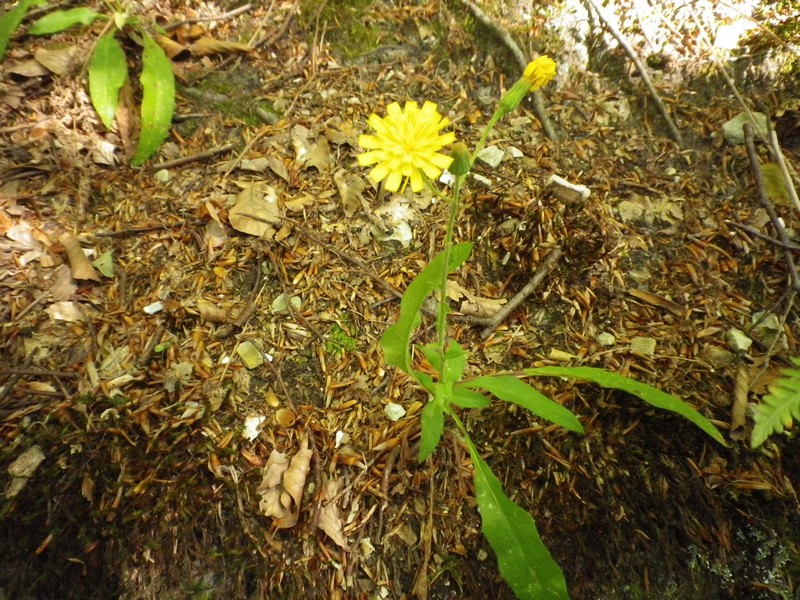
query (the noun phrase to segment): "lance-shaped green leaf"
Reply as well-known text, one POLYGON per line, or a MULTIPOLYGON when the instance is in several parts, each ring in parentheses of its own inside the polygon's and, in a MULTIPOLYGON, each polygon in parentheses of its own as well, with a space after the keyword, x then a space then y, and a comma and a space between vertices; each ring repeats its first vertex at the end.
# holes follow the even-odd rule
POLYGON ((472 248, 472 243, 462 243, 452 246, 450 253, 449 265, 444 265, 445 258, 443 253, 437 254, 425 268, 414 279, 407 288, 401 300, 400 313, 398 321, 387 329, 381 339, 381 346, 384 352, 387 364, 397 367, 409 374, 411 373, 410 342, 411 336, 420 323, 422 305, 429 294, 440 286, 444 269, 449 273, 456 269, 467 260, 472 248))
POLYGON ((75 25, 89 25, 99 18, 108 18, 103 15, 92 10, 86 7, 79 7, 71 9, 55 11, 44 16, 34 22, 28 30, 28 33, 32 35, 49 35, 63 31, 75 25))
POLYGON ((0 18, 0 59, 2 59, 7 48, 10 38, 17 29, 30 8, 46 4, 46 0, 19 0, 15 6, 5 11, 0 18))
POLYGON ((488 391, 502 400, 516 404, 543 418, 574 432, 584 433, 584 429, 574 414, 564 407, 548 398, 531 386, 515 377, 508 375, 490 375, 470 380, 458 386, 470 389, 482 389, 488 391))
POLYGON ((533 517, 516 505, 506 496, 499 481, 480 456, 469 437, 465 436, 473 464, 477 503, 482 522, 482 531, 496 554, 500 572, 519 600, 568 600, 568 594, 562 571, 547 550, 538 532, 533 517))
POLYGON ((470 409, 479 408, 483 408, 491 404, 490 400, 482 394, 457 385, 453 390, 450 400, 453 404, 461 408, 470 409))
POLYGON ((97 43, 89 64, 89 86, 90 96, 94 107, 107 129, 112 129, 119 101, 119 92, 126 79, 128 74, 125 55, 113 31, 101 37, 97 43))
POLYGON ((601 369, 589 367, 560 367, 553 366, 526 369, 522 372, 530 376, 547 376, 564 377, 592 382, 606 388, 617 389, 638 397, 652 406, 673 412, 683 417, 698 427, 721 444, 727 445, 721 433, 711 422, 690 406, 678 398, 649 385, 612 372, 601 369))
POLYGON ((175 98, 175 82, 171 63, 162 49, 149 36, 143 35, 143 68, 140 80, 143 91, 141 110, 141 129, 139 141, 132 162, 132 166, 140 166, 157 151, 168 134, 172 121, 175 98))
POLYGON ((437 447, 443 433, 444 421, 443 404, 435 400, 431 400, 425 406, 421 412, 421 428, 420 445, 418 455, 419 462, 423 462, 437 447))

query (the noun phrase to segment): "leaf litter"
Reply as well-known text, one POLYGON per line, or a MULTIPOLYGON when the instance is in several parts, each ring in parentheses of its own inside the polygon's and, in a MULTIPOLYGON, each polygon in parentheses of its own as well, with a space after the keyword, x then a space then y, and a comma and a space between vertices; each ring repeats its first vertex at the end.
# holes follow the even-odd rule
MULTIPOLYGON (((181 95, 166 158, 190 157, 230 141, 244 154, 186 162, 158 181, 151 171, 114 167, 114 147, 130 147, 137 113, 132 90, 122 90, 119 132, 103 132, 79 80, 31 69, 34 50, 18 43, 14 79, 4 78, 0 102, 13 111, 2 129, 3 162, 0 168, 0 315, 0 429, 4 470, 37 445, 46 456, 18 494, 4 505, 0 538, 7 564, 0 586, 32 594, 37 581, 53 582, 51 570, 37 571, 31 559, 59 565, 76 597, 160 598, 192 585, 224 597, 361 597, 406 597, 413 588, 434 597, 510 597, 481 538, 468 450, 452 437, 426 466, 416 464, 419 413, 426 400, 384 367, 376 341, 397 315, 396 295, 426 263, 441 234, 442 203, 386 196, 368 184, 352 158, 369 114, 415 90, 446 105, 459 137, 474 144, 477 131, 509 77, 466 29, 451 6, 399 1, 391 9, 366 13, 370 24, 384 29, 391 46, 350 59, 313 36, 316 21, 286 5, 250 8, 269 31, 270 44, 242 43, 243 17, 184 25, 174 39, 187 47, 213 32, 212 51, 242 53, 242 68, 226 62, 222 97, 247 105, 222 108, 181 95), (336 322, 355 340, 353 349, 328 353, 326 336, 336 322), (246 343, 274 357, 248 369, 237 349, 246 343), (257 108, 279 112, 280 120, 251 121, 257 108), (395 35, 401 21, 411 26, 413 41, 395 35), (407 411, 392 421, 383 410, 391 404, 407 411)), ((500 126, 492 143, 508 155, 495 167, 479 165, 467 191, 467 204, 457 226, 459 241, 476 240, 475 256, 448 289, 461 313, 490 314, 527 282, 557 240, 567 243, 565 258, 540 292, 515 310, 485 343, 465 321, 453 320, 451 335, 478 350, 469 369, 479 376, 489 363, 509 370, 568 362, 630 373, 687 399, 738 437, 749 426, 746 409, 797 343, 796 326, 773 308, 783 292, 784 268, 774 247, 729 225, 739 221, 769 232, 742 165, 742 148, 724 144, 721 126, 740 112, 727 95, 690 71, 706 57, 699 43, 690 48, 661 26, 657 30, 681 71, 665 71, 660 86, 696 143, 692 152, 678 152, 649 113, 633 79, 622 84, 607 73, 580 65, 548 92, 548 109, 563 136, 558 146, 547 140, 529 109, 500 126), (751 333, 757 312, 778 315, 746 351, 728 346, 731 328, 751 333)), ((617 597, 623 584, 656 591, 696 580, 727 597, 758 597, 765 585, 794 587, 780 550, 795 544, 797 450, 782 438, 765 454, 713 449, 670 419, 652 416, 622 397, 555 379, 541 382, 542 391, 579 413, 588 433, 582 438, 547 428, 519 412, 488 409, 466 415, 489 464, 538 524, 576 598, 617 597), (773 547, 753 541, 772 531, 785 536, 773 547), (728 568, 736 581, 716 578, 728 568), (759 549, 764 561, 747 561, 759 549)), ((222 56, 193 60, 180 51, 173 62, 188 87, 222 56)), ((51 65, 60 70, 83 38, 67 31, 51 65)), ((781 203, 780 178, 766 165, 771 196, 781 203)), ((529 39, 544 39, 546 21, 532 21, 529 39)), ((513 11, 492 17, 513 27, 513 11)), ((665 4, 653 17, 676 17, 665 4)), ((339 20, 329 36, 347 35, 339 20)))

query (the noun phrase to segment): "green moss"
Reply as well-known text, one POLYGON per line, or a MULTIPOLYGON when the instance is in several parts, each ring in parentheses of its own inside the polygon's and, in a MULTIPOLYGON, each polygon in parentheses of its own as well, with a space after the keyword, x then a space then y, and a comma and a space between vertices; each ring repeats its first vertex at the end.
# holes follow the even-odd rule
POLYGON ((326 31, 326 39, 330 44, 335 55, 345 59, 357 58, 375 50, 384 40, 387 34, 373 24, 369 16, 369 10, 375 0, 330 0, 319 12, 319 3, 315 0, 301 0, 301 23, 305 29, 312 31, 318 27, 326 31))

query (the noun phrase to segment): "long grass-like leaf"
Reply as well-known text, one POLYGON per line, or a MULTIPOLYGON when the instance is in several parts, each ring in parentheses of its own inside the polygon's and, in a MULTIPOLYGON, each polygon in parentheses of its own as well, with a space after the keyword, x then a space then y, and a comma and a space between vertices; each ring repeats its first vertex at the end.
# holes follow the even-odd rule
POLYGON ((528 384, 511 375, 489 375, 470 380, 456 386, 471 389, 482 389, 489 392, 502 400, 516 404, 543 418, 574 432, 584 433, 584 429, 574 414, 564 407, 550 399, 528 384))
POLYGON ((505 494, 499 481, 480 456, 471 440, 465 434, 465 439, 473 462, 477 504, 481 515, 482 531, 496 554, 499 568, 503 577, 520 600, 567 600, 568 595, 562 571, 546 549, 531 515, 513 503, 505 494))
MULTIPOLYGON (((439 253, 431 261, 414 279, 408 286, 401 300, 399 319, 385 331, 381 339, 381 344, 387 364, 398 367, 407 374, 411 374, 410 344, 411 336, 421 321, 421 308, 428 295, 440 285, 444 268, 444 253, 439 253)), ((451 249, 447 272, 451 272, 465 262, 473 248, 471 243, 455 244, 451 249)))
POLYGON ((11 37, 17 29, 27 13, 33 6, 40 6, 46 4, 45 0, 20 0, 15 6, 5 11, 0 18, 0 60, 4 55, 11 37))
POLYGON ((99 18, 108 18, 103 15, 94 11, 87 7, 77 7, 72 9, 60 11, 55 11, 44 16, 35 21, 28 30, 29 35, 48 35, 60 32, 78 24, 89 25, 99 18))
POLYGON ((175 98, 175 82, 171 63, 161 47, 147 35, 142 35, 143 53, 142 58, 143 68, 140 80, 143 90, 141 110, 141 129, 139 141, 132 162, 132 166, 140 166, 158 150, 169 132, 172 120, 175 98))
POLYGON ((118 105, 119 91, 125 82, 128 74, 125 55, 118 40, 114 36, 114 30, 99 38, 91 58, 88 71, 90 96, 94 107, 107 129, 112 129, 118 105))
MULTIPOLYGON (((754 415, 755 424, 751 436, 751 447, 756 448, 765 442, 768 437, 774 433, 781 433, 792 426, 795 419, 800 419, 800 369, 790 369, 781 370, 782 377, 769 386, 769 393, 765 395, 757 406, 754 415)), ((800 368, 800 359, 793 357, 792 362, 800 368)))
POLYGON ((547 376, 564 377, 592 382, 607 388, 618 389, 638 397, 647 403, 655 407, 673 412, 683 417, 694 424, 714 439, 723 445, 727 445, 720 431, 707 419, 682 400, 647 384, 601 369, 589 367, 559 367, 554 366, 525 369, 524 374, 532 376, 547 376))

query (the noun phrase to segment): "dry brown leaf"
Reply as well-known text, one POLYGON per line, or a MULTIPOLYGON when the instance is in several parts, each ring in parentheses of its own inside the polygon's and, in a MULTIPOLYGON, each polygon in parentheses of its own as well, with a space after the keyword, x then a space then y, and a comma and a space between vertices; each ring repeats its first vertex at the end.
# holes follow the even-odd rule
POLYGON ((462 303, 459 310, 462 314, 488 318, 493 316, 498 313, 507 300, 503 298, 499 299, 486 298, 476 296, 455 282, 448 280, 447 287, 447 296, 453 300, 465 299, 462 303))
POLYGON ((290 461, 283 453, 273 450, 263 471, 263 479, 256 492, 261 496, 259 508, 264 515, 273 517, 276 528, 290 528, 296 524, 298 517, 306 480, 310 467, 310 460, 313 453, 308 447, 308 438, 304 437, 301 443, 301 448, 290 461))
POLYGON ((202 298, 197 300, 196 305, 202 320, 214 323, 224 323, 228 322, 229 311, 219 307, 212 303, 202 298))
POLYGON ((59 241, 64 247, 70 265, 72 277, 77 280, 88 280, 99 281, 100 277, 87 258, 77 240, 73 235, 66 233, 60 236, 59 241))
POLYGON ((348 174, 343 168, 335 172, 333 178, 341 199, 343 211, 346 217, 350 218, 362 207, 369 209, 362 193, 366 186, 364 180, 356 174, 348 174))
POLYGON ((156 43, 163 49, 168 58, 175 59, 179 57, 183 54, 187 54, 190 52, 189 48, 165 36, 157 35, 155 38, 156 43))
POLYGON ((54 45, 48 48, 40 48, 34 51, 34 56, 35 60, 47 69, 53 73, 60 76, 70 72, 76 60, 77 46, 70 46, 54 45))
POLYGON ((746 415, 749 391, 749 379, 748 368, 745 364, 740 364, 737 370, 734 388, 734 394, 733 403, 731 411, 730 436, 732 440, 738 441, 746 438, 747 434, 745 430, 746 415))
POLYGON ((327 139, 323 138, 315 139, 317 136, 304 126, 298 124, 292 127, 290 135, 292 144, 296 153, 296 163, 299 168, 307 168, 314 167, 321 172, 331 164, 331 157, 327 139))
POLYGON ((237 53, 248 53, 252 51, 253 47, 249 45, 236 42, 230 42, 216 39, 208 36, 204 36, 196 40, 189 48, 192 54, 196 56, 206 56, 218 54, 237 53))
POLYGON ((324 531, 336 544, 345 550, 349 550, 348 544, 343 532, 343 524, 339 508, 336 501, 340 486, 339 480, 328 480, 325 484, 323 493, 324 497, 324 502, 320 508, 318 527, 324 531))
POLYGON ((237 198, 236 204, 229 210, 229 220, 232 227, 238 231, 252 235, 269 239, 274 236, 276 230, 273 226, 281 223, 278 198, 273 188, 265 184, 257 182, 245 182, 241 184, 243 188, 237 198))

